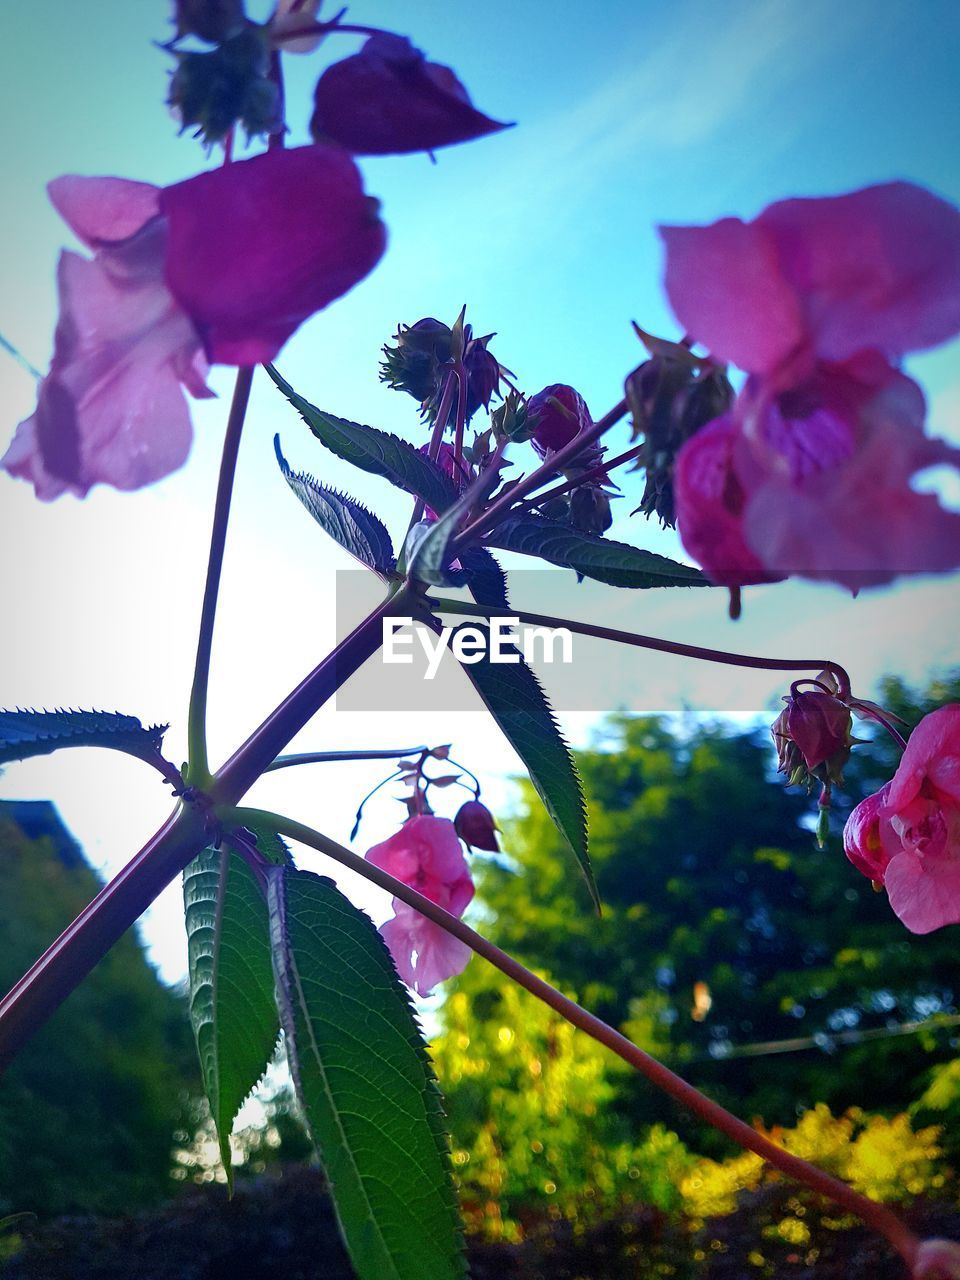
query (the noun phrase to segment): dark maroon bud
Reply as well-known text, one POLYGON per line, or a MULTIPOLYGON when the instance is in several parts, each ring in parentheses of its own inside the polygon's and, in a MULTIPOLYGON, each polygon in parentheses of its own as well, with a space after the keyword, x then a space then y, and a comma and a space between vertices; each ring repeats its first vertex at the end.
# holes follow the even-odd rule
POLYGON ((268 77, 269 51, 262 29, 249 26, 210 52, 175 53, 179 64, 171 79, 168 103, 179 115, 184 129, 194 127, 207 144, 221 142, 236 124, 241 124, 249 136, 277 133, 282 127, 279 90, 268 77))
POLYGON ((527 424, 535 450, 543 457, 550 451, 555 452, 569 444, 577 434, 590 428, 593 424, 587 405, 578 392, 571 386, 564 384, 552 384, 527 400, 527 424))
POLYGON ((463 363, 467 378, 467 394, 466 417, 468 422, 480 406, 487 410, 493 396, 499 392, 500 378, 500 367, 498 361, 488 349, 487 345, 493 334, 471 341, 464 355, 463 363))
POLYGON ((175 0, 175 21, 177 29, 177 38, 193 35, 211 44, 218 44, 241 31, 247 23, 242 0, 175 0))
POLYGON ((335 141, 356 154, 396 154, 432 150, 477 138, 509 126, 485 116, 472 105, 466 90, 450 68, 432 63, 404 37, 383 33, 371 37, 357 54, 327 67, 316 86, 311 131, 315 141, 335 141))
POLYGON ((599 535, 609 529, 612 523, 611 505, 609 495, 597 485, 587 484, 572 491, 570 495, 570 524, 579 531, 599 535))
POLYGON ((808 783, 815 777, 825 785, 842 783, 842 770, 849 757, 852 740, 852 719, 850 709, 833 694, 818 690, 793 692, 784 700, 787 705, 772 725, 771 732, 778 751, 779 769, 791 784, 808 783))
POLYGON ((494 817, 486 807, 476 799, 465 803, 460 809, 454 819, 454 824, 457 834, 469 848, 476 848, 491 852, 499 852, 494 817))

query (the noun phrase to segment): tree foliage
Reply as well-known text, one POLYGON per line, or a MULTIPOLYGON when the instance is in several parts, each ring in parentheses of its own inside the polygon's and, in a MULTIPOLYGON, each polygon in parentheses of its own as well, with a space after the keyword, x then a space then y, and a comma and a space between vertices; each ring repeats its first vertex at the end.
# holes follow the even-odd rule
MULTIPOLYGON (((115 1212, 158 1200, 170 1191, 171 1150, 189 1092, 200 1090, 185 1001, 161 985, 145 958, 137 937, 131 933, 123 938, 6 1071, 0 1093, 0 1210, 46 1214, 69 1211, 115 1212)), ((31 840, 11 815, 19 806, 0 806, 0 985, 6 990, 101 887, 96 876, 53 821, 47 834, 31 840)))

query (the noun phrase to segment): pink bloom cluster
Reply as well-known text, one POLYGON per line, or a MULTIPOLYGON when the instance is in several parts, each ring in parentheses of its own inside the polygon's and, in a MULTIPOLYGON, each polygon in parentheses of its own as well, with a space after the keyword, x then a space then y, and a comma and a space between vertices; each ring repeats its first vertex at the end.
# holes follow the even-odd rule
POLYGON ((276 151, 203 173, 166 189, 116 178, 61 177, 49 185, 51 201, 77 236, 94 252, 92 259, 65 250, 58 268, 60 311, 51 370, 41 384, 36 412, 21 424, 2 464, 10 474, 32 481, 40 499, 52 499, 68 490, 82 497, 98 481, 128 491, 153 482, 183 464, 193 434, 182 387, 195 396, 211 395, 205 383, 209 362, 241 366, 272 360, 299 324, 350 289, 376 265, 385 247, 385 231, 374 201, 365 196, 360 175, 350 156, 339 148, 310 146, 276 151))
POLYGON ((734 586, 779 579, 791 574, 834 581, 853 589, 889 581, 902 572, 949 570, 960 565, 960 517, 912 486, 919 471, 941 464, 959 465, 960 451, 924 434, 924 395, 893 363, 907 353, 936 345, 960 334, 960 211, 923 188, 895 181, 837 197, 778 201, 748 224, 731 217, 706 227, 664 227, 667 293, 674 311, 690 336, 707 347, 713 357, 738 365, 750 375, 731 411, 702 429, 680 450, 675 475, 678 527, 685 547, 716 583, 734 586))
MULTIPOLYGON (((454 824, 447 819, 425 814, 412 817, 389 839, 371 848, 366 855, 367 860, 459 918, 474 895, 474 887, 454 824)), ((467 946, 399 899, 393 898, 394 916, 383 924, 380 931, 394 959, 400 978, 421 995, 428 995, 438 983, 462 971, 472 954, 467 946)))
POLYGON ((877 793, 866 798, 852 811, 844 830, 844 847, 848 858, 864 874, 886 889, 892 909, 908 929, 919 935, 952 923, 960 923, 960 704, 952 704, 927 715, 913 731, 893 779, 877 793))

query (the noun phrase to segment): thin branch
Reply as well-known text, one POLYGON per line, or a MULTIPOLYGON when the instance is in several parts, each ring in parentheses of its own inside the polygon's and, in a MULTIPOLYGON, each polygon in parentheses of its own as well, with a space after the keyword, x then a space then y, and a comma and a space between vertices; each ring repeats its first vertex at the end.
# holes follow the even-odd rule
POLYGON ((239 809, 221 814, 225 821, 267 824, 283 836, 298 841, 330 857, 406 903, 466 945, 582 1031, 611 1050, 646 1077, 649 1082, 742 1147, 753 1152, 791 1178, 830 1199, 883 1235, 912 1268, 921 1242, 892 1210, 859 1194, 852 1187, 780 1147, 710 1099, 613 1028, 577 1004, 465 924, 416 891, 319 832, 283 816, 258 810, 239 809))
POLYGON ((371 760, 397 758, 424 753, 430 749, 424 746, 417 746, 412 748, 394 749, 383 748, 378 749, 301 753, 279 756, 263 772, 269 772, 300 765, 320 763, 371 760))
POLYGON ((564 618, 509 608, 481 605, 468 601, 428 596, 429 603, 436 611, 461 615, 510 618, 522 623, 560 629, 629 645, 715 663, 755 669, 790 671, 807 669, 830 670, 835 674, 841 687, 841 696, 849 696, 850 679, 845 669, 833 661, 824 659, 802 660, 759 657, 681 643, 564 618))

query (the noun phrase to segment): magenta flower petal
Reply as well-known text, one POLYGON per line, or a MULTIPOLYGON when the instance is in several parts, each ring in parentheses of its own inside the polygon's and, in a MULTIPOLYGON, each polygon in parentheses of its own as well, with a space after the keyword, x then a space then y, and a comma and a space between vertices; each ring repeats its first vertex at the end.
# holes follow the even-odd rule
POLYGON ((901 853, 890 860, 884 875, 884 883, 892 909, 907 929, 916 934, 925 934, 950 924, 960 923, 960 850, 955 848, 951 853, 940 858, 922 858, 911 852, 901 853))
POLYGON ((360 174, 350 157, 338 148, 310 146, 289 150, 277 150, 197 175, 162 192, 159 205, 170 226, 166 279, 171 292, 196 325, 211 361, 244 366, 271 360, 301 323, 349 290, 375 267, 385 248, 385 230, 377 214, 377 203, 364 195, 360 174))
POLYGON ((661 226, 660 230, 666 249, 665 287, 671 306, 685 332, 719 359, 756 373, 770 373, 806 340, 803 319, 797 295, 781 271, 776 242, 764 228, 731 217, 706 227, 661 226))
MULTIPOLYGON (((51 371, 41 383, 36 413, 21 425, 2 465, 13 475, 33 481, 38 497, 47 501, 68 490, 81 497, 97 482, 131 491, 160 478, 182 465, 189 451, 192 430, 181 384, 182 371, 188 367, 196 380, 199 341, 188 319, 175 305, 165 287, 146 272, 142 281, 112 274, 100 259, 92 261, 65 251, 58 267, 60 314, 51 371)), ((162 259, 162 242, 154 249, 162 259)))
POLYGON ((847 857, 859 871, 873 881, 882 883, 891 854, 886 848, 883 837, 884 811, 890 787, 889 782, 878 792, 867 797, 853 809, 844 827, 843 838, 844 851, 847 857))
POLYGON ((773 204, 760 215, 755 225, 769 231, 777 243, 781 269, 801 303, 812 345, 818 358, 840 362, 869 346, 894 357, 940 344, 960 332, 960 210, 921 187, 905 182, 892 182, 829 198, 790 199, 773 204))
POLYGON ((95 177, 65 175, 50 182, 47 189, 49 197, 58 213, 84 243, 95 249, 107 244, 126 240, 137 233, 148 221, 159 214, 160 189, 150 184, 113 177, 95 177))
POLYGON ((318 141, 332 140, 356 154, 396 154, 432 150, 481 137, 509 126, 485 116, 472 105, 466 90, 450 68, 430 62, 404 37, 382 34, 370 38, 359 53, 327 67, 316 86, 311 132, 318 141))

